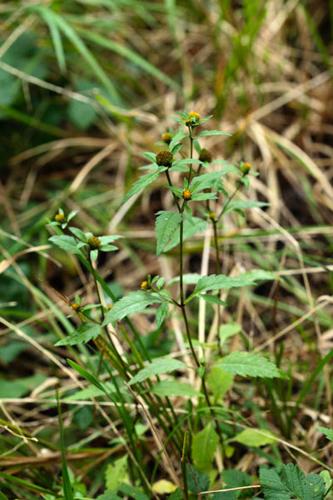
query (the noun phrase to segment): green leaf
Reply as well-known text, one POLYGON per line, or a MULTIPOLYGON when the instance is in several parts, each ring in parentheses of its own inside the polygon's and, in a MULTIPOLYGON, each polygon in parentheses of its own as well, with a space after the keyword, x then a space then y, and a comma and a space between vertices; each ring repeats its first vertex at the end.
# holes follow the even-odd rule
POLYGON ((84 323, 78 327, 74 333, 65 338, 58 341, 55 345, 58 346, 73 345, 77 345, 86 343, 95 338, 100 334, 101 330, 101 326, 97 324, 93 323, 84 323))
POLYGON ((162 303, 158 308, 156 314, 156 327, 159 328, 161 327, 166 318, 168 314, 169 306, 168 308, 168 303, 162 303))
MULTIPOLYGON (((225 485, 225 489, 234 488, 239 488, 244 486, 248 486, 252 484, 252 480, 250 476, 244 472, 240 471, 236 469, 227 469, 222 472, 222 478, 225 485)), ((221 493, 223 492, 217 493, 212 496, 212 500, 235 500, 238 498, 243 498, 242 491, 238 490, 221 493)), ((246 491, 251 491, 250 489, 246 491)))
POLYGON ((190 188, 192 192, 210 188, 213 188, 216 182, 220 180, 226 174, 234 171, 234 167, 231 165, 217 171, 203 174, 196 177, 192 180, 190 188))
POLYGON ((274 274, 268 272, 260 270, 256 270, 236 276, 216 275, 210 275, 202 277, 198 282, 193 293, 187 300, 187 301, 195 296, 204 292, 214 290, 235 288, 247 286, 254 285, 259 281, 264 280, 270 280, 274 279, 274 274))
POLYGON ((325 493, 325 484, 323 480, 319 475, 313 474, 306 475, 298 466, 291 464, 282 465, 273 469, 268 469, 264 467, 260 467, 260 481, 264 494, 265 500, 290 500, 294 499, 301 500, 323 500, 325 493))
POLYGON ((128 60, 133 64, 142 69, 143 71, 167 85, 175 91, 179 91, 179 85, 170 77, 148 61, 146 57, 143 57, 130 48, 125 46, 124 41, 118 43, 108 37, 104 37, 98 34, 93 30, 89 31, 81 28, 79 31, 83 36, 92 42, 113 52, 128 60))
POLYGON ((209 192, 203 192, 201 193, 194 193, 192 196, 191 200, 194 201, 200 201, 213 200, 217 199, 217 195, 215 193, 209 192))
POLYGON ((178 360, 170 358, 156 358, 144 368, 139 371, 131 380, 128 385, 131 385, 145 381, 145 380, 154 376, 175 371, 176 370, 183 370, 187 367, 184 363, 178 360))
POLYGON ((127 457, 126 455, 116 460, 112 464, 108 464, 105 474, 105 479, 107 491, 108 490, 112 492, 117 492, 121 484, 128 482, 128 470, 127 457))
POLYGON ((147 292, 143 291, 138 291, 134 292, 131 292, 127 295, 116 302, 113 306, 111 310, 107 312, 103 326, 113 322, 118 321, 132 314, 144 311, 150 305, 163 302, 162 301, 161 297, 154 293, 147 292))
POLYGON ((204 429, 193 436, 192 443, 192 450, 191 450, 193 462, 197 469, 201 471, 209 470, 217 448, 218 442, 218 436, 214 429, 213 423, 209 423, 204 429))
POLYGON ((122 484, 119 489, 122 494, 123 492, 125 496, 134 500, 149 500, 149 498, 142 491, 142 490, 129 484, 122 484))
POLYGON ((71 100, 68 107, 68 117, 72 124, 76 126, 79 130, 86 130, 93 124, 97 117, 97 113, 93 106, 89 104, 75 100, 71 100))
POLYGON ((333 429, 331 429, 324 427, 319 426, 318 429, 318 431, 324 434, 328 440, 333 441, 333 429))
POLYGON ((73 361, 69 359, 67 359, 68 364, 84 378, 87 380, 99 389, 104 393, 108 393, 107 392, 103 384, 91 373, 73 361))
POLYGON ((265 429, 257 429, 247 428, 242 431, 231 440, 249 447, 257 447, 264 446, 270 444, 275 443, 277 440, 271 432, 265 429))
POLYGON ((237 334, 241 331, 241 327, 239 324, 235 323, 230 323, 221 326, 219 332, 220 341, 221 345, 227 340, 231 337, 237 334))
POLYGON ((165 211, 161 211, 157 213, 156 224, 156 238, 157 242, 156 247, 156 254, 159 255, 167 248, 174 235, 178 231, 179 225, 181 221, 181 214, 178 212, 165 211))
POLYGON ((216 130, 204 130, 206 131, 202 131, 196 136, 198 137, 202 137, 219 136, 231 136, 232 134, 228 132, 216 130))
POLYGON ((49 238, 49 241, 63 250, 69 253, 74 254, 81 254, 80 248, 82 245, 81 243, 76 241, 73 237, 66 235, 56 235, 49 238))
POLYGON ((97 397, 104 396, 107 392, 107 394, 111 394, 116 393, 116 389, 112 383, 108 382, 102 384, 104 388, 103 391, 94 385, 90 385, 83 389, 78 390, 73 394, 64 398, 66 401, 87 400, 97 397))
POLYGON ((259 208, 264 207, 270 205, 267 203, 254 200, 234 200, 236 201, 231 201, 226 208, 224 212, 225 214, 232 211, 241 210, 252 208, 259 208))
POLYGON ((169 150, 172 152, 174 152, 174 150, 182 141, 187 135, 181 128, 173 137, 169 145, 169 150))
MULTIPOLYGON (((319 473, 319 474, 323 481, 324 481, 325 487, 325 491, 327 492, 332 489, 333 482, 332 478, 330 474, 327 470, 324 470, 319 473)), ((330 496, 331 498, 331 495, 330 496)))
POLYGON ((207 303, 221 305, 226 305, 226 302, 221 300, 217 295, 212 295, 204 294, 199 296, 201 298, 207 302, 207 303))
POLYGON ((228 390, 232 387, 234 379, 234 375, 224 370, 219 366, 215 366, 211 368, 207 377, 207 381, 208 385, 214 396, 216 400, 222 399, 228 390))
POLYGON ((145 189, 148 186, 154 182, 159 176, 161 172, 166 170, 162 168, 162 169, 156 172, 149 173, 141 177, 135 182, 127 193, 124 198, 124 201, 126 201, 133 196, 138 193, 145 189))
POLYGON ((186 474, 189 491, 195 494, 199 494, 202 491, 208 490, 209 486, 209 479, 208 475, 204 473, 199 471, 194 467, 190 464, 186 463, 186 474))
MULTIPOLYGON (((188 214, 184 214, 184 219, 183 240, 185 241, 189 239, 198 233, 203 233, 206 229, 207 225, 207 221, 204 220, 198 217, 195 217, 188 214)), ((173 235, 168 245, 167 244, 164 251, 168 251, 175 247, 179 244, 180 240, 180 235, 178 230, 173 235)))
POLYGON ((244 352, 232 352, 221 360, 217 365, 223 368, 227 372, 235 375, 266 378, 281 378, 282 376, 279 370, 274 363, 270 361, 261 355, 256 353, 244 352))
POLYGON ((59 67, 61 72, 64 73, 66 69, 66 62, 63 45, 57 23, 55 22, 53 17, 48 9, 41 9, 41 14, 44 20, 47 24, 49 28, 55 52, 58 62, 59 67))
POLYGON ((6 398, 10 397, 15 398, 19 398, 29 393, 45 381, 47 377, 41 374, 36 374, 29 377, 19 378, 12 380, 6 380, 0 377, 0 398, 6 398))
POLYGON ((52 19, 52 21, 74 46, 92 70, 94 75, 98 78, 115 102, 120 103, 120 98, 117 91, 109 77, 90 51, 72 26, 61 16, 44 6, 39 6, 37 5, 30 7, 44 17, 46 12, 49 20, 52 19))
POLYGON ((168 380, 164 380, 153 385, 152 391, 153 393, 160 396, 171 396, 188 397, 192 398, 193 397, 197 397, 200 393, 191 385, 186 383, 182 383, 177 381, 168 380))

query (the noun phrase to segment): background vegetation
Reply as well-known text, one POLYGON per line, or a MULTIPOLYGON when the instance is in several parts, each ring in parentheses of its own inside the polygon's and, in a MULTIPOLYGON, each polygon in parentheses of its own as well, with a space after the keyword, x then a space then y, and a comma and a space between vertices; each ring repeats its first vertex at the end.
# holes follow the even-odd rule
MULTIPOLYGON (((154 223, 155 212, 169 207, 171 198, 158 182, 125 203, 123 197, 141 173, 143 151, 160 151, 160 134, 175 127, 175 114, 186 109, 213 116, 208 127, 230 132, 229 138, 207 137, 204 144, 215 158, 251 162, 259 176, 253 178, 246 197, 268 203, 267 207, 247 211, 246 218, 233 213, 226 216, 219 235, 223 272, 228 275, 255 268, 278 272, 281 280, 231 293, 221 316, 223 324, 239 324, 237 332, 228 342, 226 352, 240 350, 240 346, 266 352, 288 376, 287 380, 252 382, 237 377, 232 386, 213 393, 227 410, 221 421, 229 443, 222 484, 215 483, 220 458, 216 457, 211 468, 201 463, 192 445, 190 480, 196 484, 188 489, 195 495, 210 488, 254 486, 245 492, 248 498, 295 499, 290 491, 279 497, 262 489, 266 477, 258 478, 259 466, 277 467, 281 463, 297 464, 304 473, 321 473, 329 489, 332 469, 332 286, 332 211, 333 205, 332 166, 333 105, 332 66, 333 0, 196 0, 176 1, 117 0, 15 1, 0 2, 0 156, 1 160, 0 205, 2 223, 0 229, 0 370, 0 499, 70 498, 147 498, 165 495, 182 482, 181 457, 168 448, 169 458, 178 474, 178 484, 157 450, 153 432, 156 424, 163 439, 170 440, 152 414, 152 425, 136 411, 134 402, 122 401, 123 415, 116 413, 114 405, 77 366, 102 370, 101 381, 108 383, 96 347, 91 343, 74 346, 54 346, 80 324, 78 316, 69 305, 81 297, 84 304, 98 303, 93 276, 74 259, 47 242, 52 230, 48 224, 58 210, 78 211, 74 224, 97 235, 117 232, 123 236, 117 253, 103 255, 99 260, 99 272, 115 298, 139 288, 148 275, 163 275, 167 280, 178 274, 177 248, 156 259, 154 223), (151 490, 144 491, 128 453, 127 432, 134 425, 134 446, 142 451, 142 462, 151 490), (239 435, 246 428, 267 430, 277 439, 254 439, 239 435)), ((151 315, 143 314, 132 317, 150 358, 172 354, 185 362, 189 347, 182 343, 182 326, 176 314, 158 329, 151 315)), ((214 272, 214 251, 208 259, 210 241, 206 232, 189 240, 184 247, 187 272, 214 272)), ((186 431, 182 413, 194 414, 190 438, 201 433, 200 412, 187 394, 172 396, 171 404, 179 419, 178 433, 186 431)), ((193 331, 203 332, 214 317, 214 308, 207 305, 207 310, 191 317, 193 331)), ((190 372, 179 370, 177 381, 199 385, 190 372)), ((244 492, 238 489, 214 498, 237 498, 244 492)), ((301 493, 296 498, 315 498, 301 493)), ((183 498, 177 489, 173 498, 183 498)))

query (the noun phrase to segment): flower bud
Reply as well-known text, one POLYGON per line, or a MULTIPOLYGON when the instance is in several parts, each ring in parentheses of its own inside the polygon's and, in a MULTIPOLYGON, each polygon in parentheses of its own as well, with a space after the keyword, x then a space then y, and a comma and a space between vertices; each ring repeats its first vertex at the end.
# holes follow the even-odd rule
POLYGON ((172 134, 168 132, 166 132, 161 135, 161 137, 162 141, 167 144, 171 144, 170 143, 172 139, 172 134))
POLYGON ((141 282, 140 286, 141 290, 148 290, 149 286, 149 284, 147 280, 145 280, 141 282))
POLYGON ((182 196, 185 201, 191 200, 192 196, 192 194, 190 190, 188 189, 184 189, 182 193, 182 196))
POLYGON ((185 123, 188 127, 196 127, 200 125, 200 121, 201 117, 200 114, 194 111, 190 111, 192 112, 189 112, 186 120, 185 123))
POLYGON ((59 223, 61 223, 65 222, 66 218, 63 212, 62 211, 58 211, 58 213, 54 216, 54 220, 59 223))
POLYGON ((252 164, 249 162, 242 162, 240 166, 241 173, 245 176, 248 175, 252 167, 252 164))
POLYGON ((101 242, 99 238, 95 236, 93 236, 88 239, 88 243, 91 250, 96 250, 100 248, 101 242))
POLYGON ((212 156, 210 152, 206 149, 204 148, 200 151, 199 158, 200 161, 210 163, 212 160, 212 156))
POLYGON ((70 306, 73 310, 73 311, 77 312, 79 311, 81 306, 78 303, 74 302, 75 303, 71 303, 70 306))
POLYGON ((171 152, 167 151, 160 151, 156 156, 156 162, 158 166, 160 166, 171 167, 173 160, 173 155, 171 152))

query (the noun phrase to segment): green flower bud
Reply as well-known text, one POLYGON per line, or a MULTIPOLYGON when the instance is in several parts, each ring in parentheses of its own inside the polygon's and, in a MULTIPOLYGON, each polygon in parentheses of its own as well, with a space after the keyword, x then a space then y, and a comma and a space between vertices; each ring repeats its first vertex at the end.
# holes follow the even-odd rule
POLYGON ((160 151, 156 156, 156 161, 157 165, 162 166, 169 167, 167 168, 171 167, 173 160, 173 155, 171 152, 167 151, 160 151))
POLYGON ((100 248, 101 242, 99 238, 95 236, 93 236, 88 239, 88 243, 91 250, 96 250, 100 248))
POLYGON ((200 161, 210 163, 212 160, 212 156, 210 152, 206 149, 204 148, 200 151, 199 158, 200 161))
POLYGON ((161 137, 162 141, 167 144, 171 144, 170 143, 172 139, 172 134, 168 132, 166 132, 161 135, 161 137))

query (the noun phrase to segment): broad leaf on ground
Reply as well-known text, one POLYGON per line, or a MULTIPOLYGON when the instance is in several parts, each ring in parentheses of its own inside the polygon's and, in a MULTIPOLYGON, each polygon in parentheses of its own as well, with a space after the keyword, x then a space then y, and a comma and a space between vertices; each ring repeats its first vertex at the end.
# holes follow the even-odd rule
POLYGON ((264 467, 260 467, 260 481, 264 494, 265 500, 323 500, 325 493, 325 484, 322 478, 316 474, 306 474, 297 466, 291 463, 286 465, 282 465, 273 469, 268 469, 264 467))
POLYGON ((277 441, 273 434, 269 431, 265 429, 257 429, 247 428, 242 431, 231 440, 249 447, 258 447, 263 446, 274 443, 277 441))
POLYGON ((198 470, 203 471, 208 470, 210 467, 216 451, 218 443, 218 436, 216 432, 212 423, 209 423, 204 429, 194 435, 192 439, 192 458, 194 464, 198 470))

